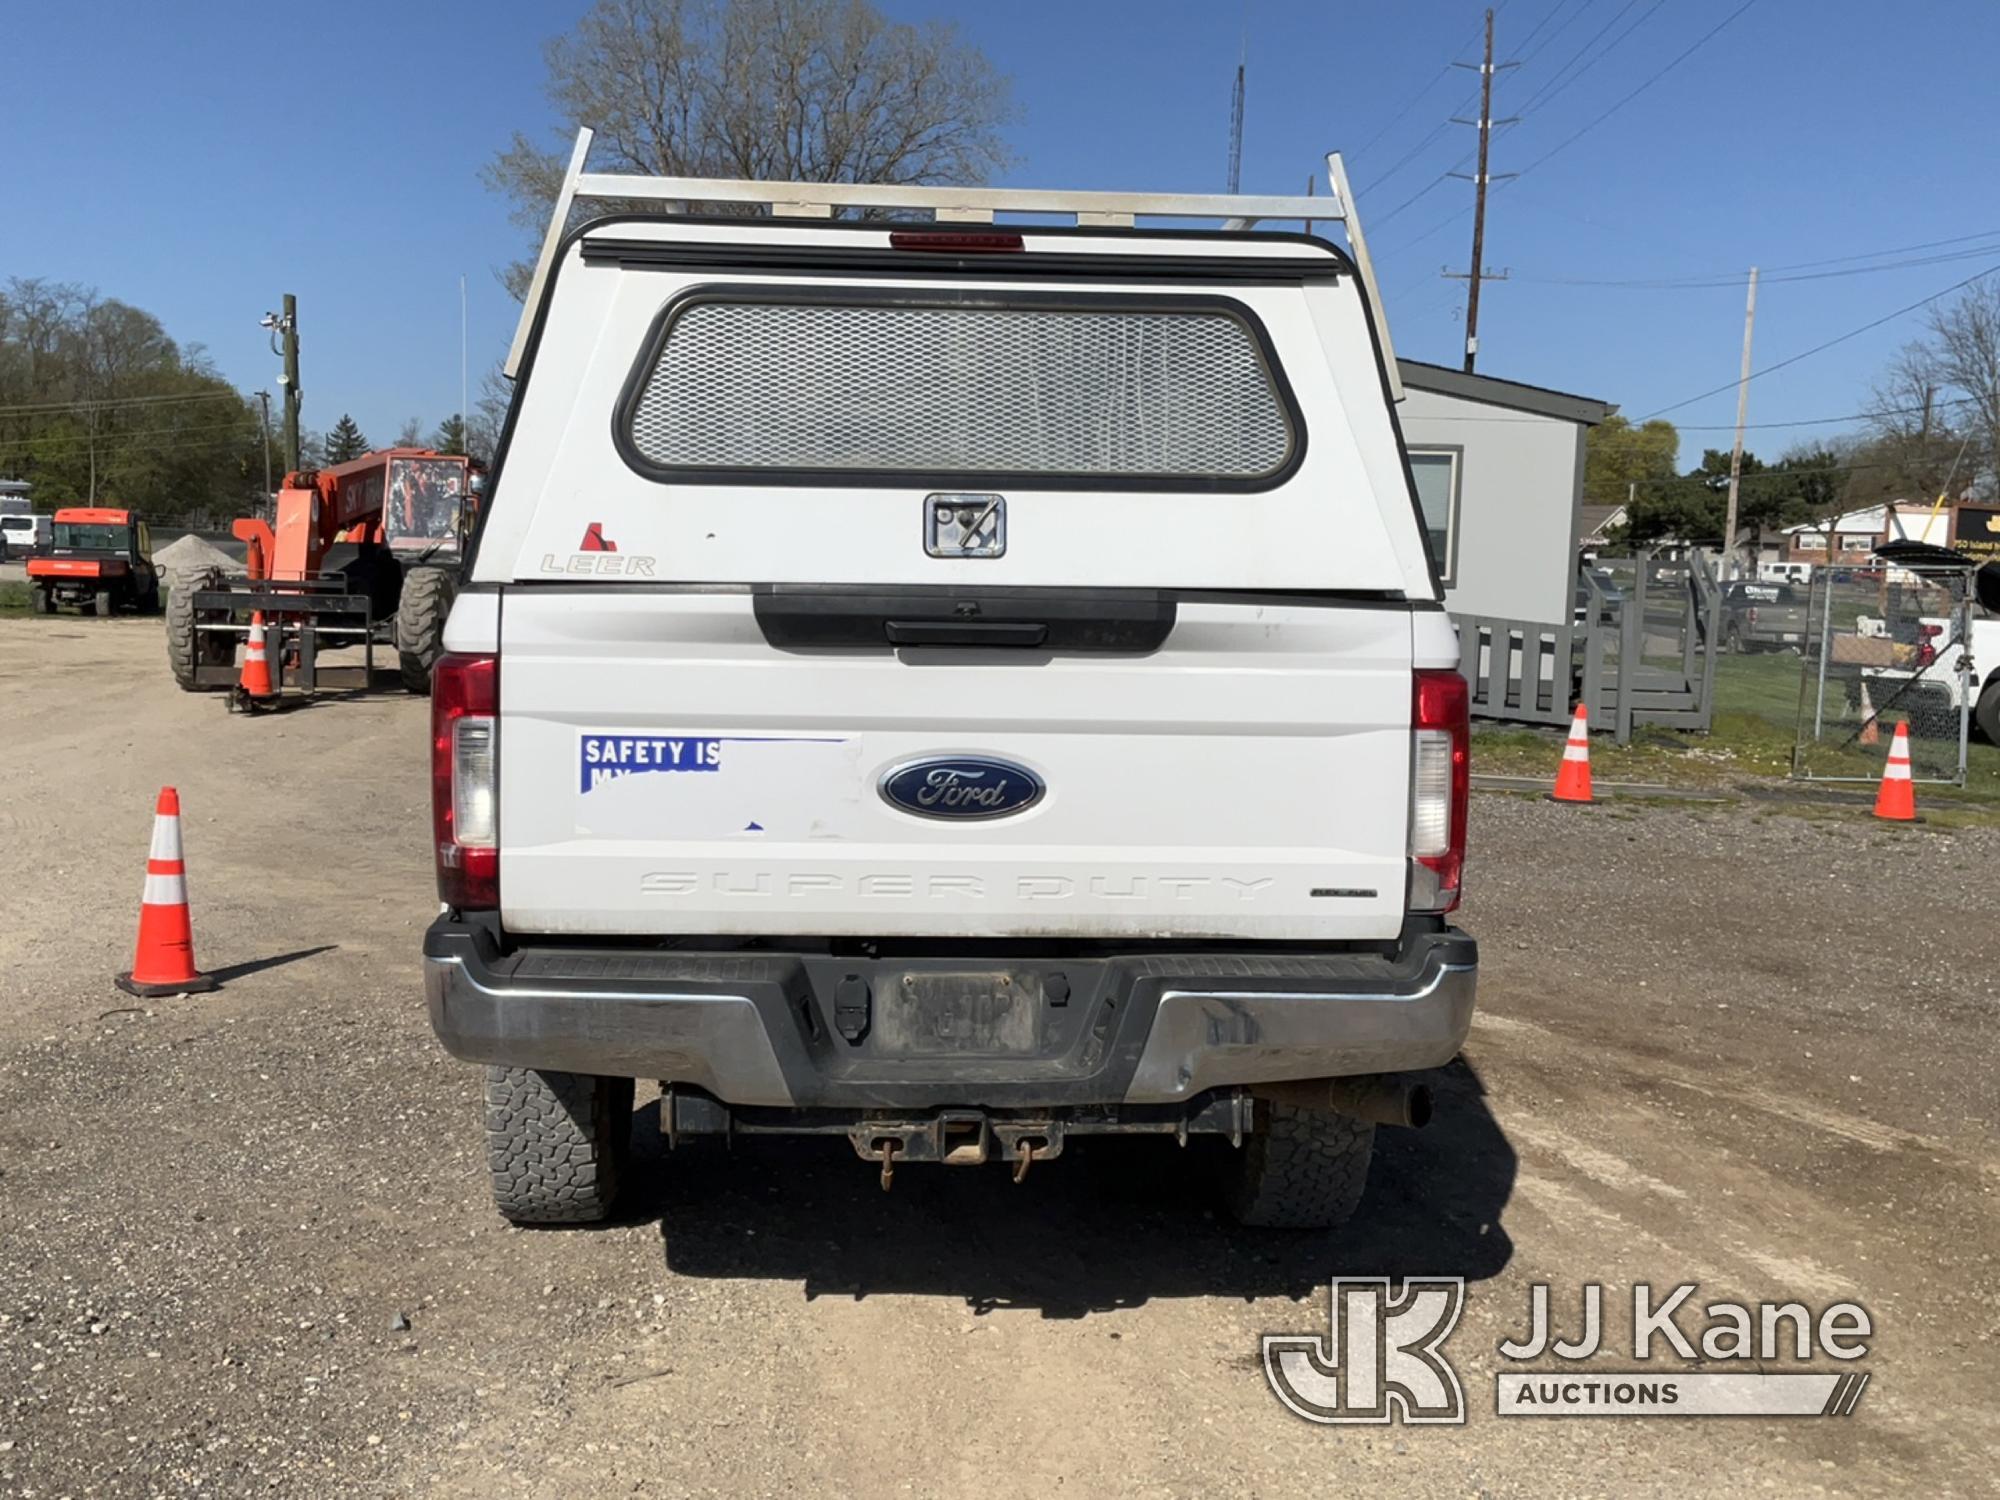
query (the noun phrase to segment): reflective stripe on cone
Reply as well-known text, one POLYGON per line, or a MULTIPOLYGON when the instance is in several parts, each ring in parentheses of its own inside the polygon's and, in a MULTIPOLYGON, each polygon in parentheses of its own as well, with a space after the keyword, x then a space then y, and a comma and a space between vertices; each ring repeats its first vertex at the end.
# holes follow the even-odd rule
POLYGON ((1587 708, 1580 704, 1574 713, 1551 799, 1561 802, 1592 803, 1593 799, 1589 761, 1587 708))
POLYGON ((117 977, 117 987, 131 994, 147 997, 213 990, 218 982, 196 968, 192 948, 192 928, 181 837, 179 800, 176 789, 167 787, 159 795, 144 885, 133 969, 117 977))
POLYGON ((1893 737, 1873 813, 1877 819, 1912 822, 1917 820, 1909 746, 1907 720, 1898 720, 1893 737))

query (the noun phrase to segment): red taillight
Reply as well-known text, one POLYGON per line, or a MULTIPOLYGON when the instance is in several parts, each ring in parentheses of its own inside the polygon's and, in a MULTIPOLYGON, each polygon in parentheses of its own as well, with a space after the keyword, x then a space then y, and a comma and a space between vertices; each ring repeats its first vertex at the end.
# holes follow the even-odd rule
POLYGON ((1023 237, 1017 233, 939 231, 891 231, 889 238, 890 247, 894 249, 951 253, 1003 253, 1024 251, 1023 237))
POLYGON ((433 670, 431 706, 434 850, 440 900, 454 907, 486 909, 498 907, 497 788, 497 706, 498 662, 496 656, 448 653, 438 660, 433 670))
POLYGON ((1461 892, 1469 795, 1469 696, 1466 680, 1454 669, 1420 669, 1414 674, 1410 840, 1413 909, 1443 913, 1457 908, 1461 892))

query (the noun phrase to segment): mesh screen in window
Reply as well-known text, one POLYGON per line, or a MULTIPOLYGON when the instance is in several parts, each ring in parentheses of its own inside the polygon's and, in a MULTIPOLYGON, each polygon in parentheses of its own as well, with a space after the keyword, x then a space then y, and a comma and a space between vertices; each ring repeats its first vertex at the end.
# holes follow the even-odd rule
POLYGON ((1234 312, 1202 307, 979 307, 704 299, 677 311, 629 411, 629 437, 638 458, 660 469, 1060 476, 1251 483, 1277 475, 1294 456, 1292 412, 1249 322, 1234 312))

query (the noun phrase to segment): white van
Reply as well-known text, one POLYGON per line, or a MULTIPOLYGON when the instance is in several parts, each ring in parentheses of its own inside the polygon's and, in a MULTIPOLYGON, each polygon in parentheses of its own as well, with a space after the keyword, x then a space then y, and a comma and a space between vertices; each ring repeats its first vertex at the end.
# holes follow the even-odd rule
POLYGON ((1759 582, 1809 584, 1814 570, 1814 564, 1803 562, 1767 561, 1758 563, 1757 576, 1759 582))
POLYGON ((27 502, 0 501, 0 521, 0 556, 17 560, 49 545, 51 536, 50 518, 45 515, 37 515, 25 508, 27 502))
POLYGON ((636 1076, 661 1080, 668 1133, 842 1133, 888 1186, 905 1163, 1005 1161, 1022 1173, 1085 1132, 1221 1137, 1223 1201, 1248 1224, 1326 1226, 1359 1201, 1376 1123, 1420 1123, 1430 1107, 1419 1073, 1453 1058, 1469 1028, 1477 949, 1446 917, 1459 901, 1467 798, 1467 692, 1395 419, 1393 362, 1362 264, 1327 241, 1291 233, 1133 226, 1135 216, 1329 218, 1329 200, 1178 199, 612 179, 603 195, 739 203, 745 216, 557 218, 528 308, 509 423, 433 685, 437 868, 444 911, 424 941, 431 1019, 449 1051, 487 1066, 489 1152, 499 1209, 522 1222, 599 1218, 616 1192, 636 1076), (1065 210, 1075 225, 996 226, 994 207, 1065 210), (917 223, 809 216, 858 203, 927 215, 917 223))

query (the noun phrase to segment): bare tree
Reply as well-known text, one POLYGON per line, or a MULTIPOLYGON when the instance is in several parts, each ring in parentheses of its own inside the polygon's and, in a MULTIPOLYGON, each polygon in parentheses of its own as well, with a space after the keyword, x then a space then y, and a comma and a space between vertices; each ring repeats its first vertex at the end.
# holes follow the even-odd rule
POLYGON ((1993 483, 1996 460, 2000 462, 2000 285, 1989 279, 1974 284, 1948 306, 1934 306, 1929 317, 1931 359, 1941 384, 1964 398, 1957 409, 1960 423, 1973 434, 1960 478, 1976 474, 1987 484, 1993 483))
MULTIPOLYGON (((548 93, 564 123, 594 129, 593 166, 650 175, 714 176, 788 181, 978 184, 1011 160, 1001 132, 1013 117, 1009 81, 949 23, 893 23, 866 0, 600 0, 570 34, 547 43, 548 93)), ((513 198, 515 222, 539 238, 559 187, 565 158, 518 134, 482 173, 488 186, 513 198)), ((523 296, 530 268, 518 263, 502 273, 511 291, 523 296)))
MULTIPOLYGON (((1949 481, 1953 466, 1965 449, 1964 403, 1951 397, 1952 383, 1934 346, 1915 341, 1905 346, 1873 385, 1871 400, 1878 414, 1871 419, 1864 464, 1852 476, 1854 496, 1866 504, 1935 494, 1949 481)), ((1961 476, 1971 473, 1960 464, 1961 476)))

